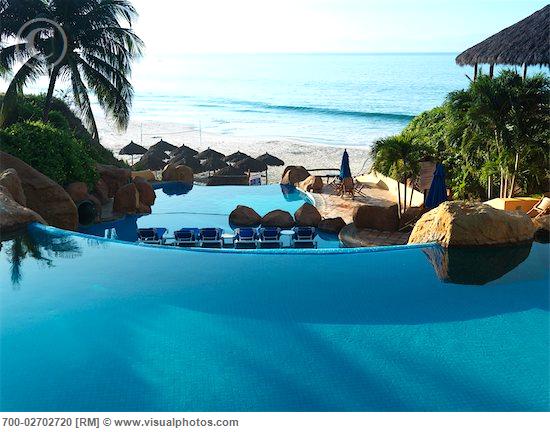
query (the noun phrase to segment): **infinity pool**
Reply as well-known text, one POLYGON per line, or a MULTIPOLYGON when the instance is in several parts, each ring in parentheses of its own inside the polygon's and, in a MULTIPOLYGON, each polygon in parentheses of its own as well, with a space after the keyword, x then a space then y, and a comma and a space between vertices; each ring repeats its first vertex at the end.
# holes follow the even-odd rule
POLYGON ((505 410, 546 410, 550 409, 549 298, 549 246, 540 244, 480 251, 470 250, 449 253, 433 245, 365 250, 344 249, 276 252, 190 250, 142 246, 79 235, 34 225, 29 230, 3 242, 0 254, 0 411, 222 411, 505 410))
MULTIPOLYGON (((181 183, 172 182, 157 185, 155 190, 157 197, 152 210, 152 214, 143 216, 128 216, 123 219, 112 222, 98 224, 88 227, 80 227, 81 232, 101 237, 105 236, 121 240, 135 242, 137 238, 137 229, 149 227, 165 227, 171 233, 183 227, 219 227, 229 232, 233 231, 228 219, 230 213, 238 205, 244 205, 254 208, 261 216, 275 209, 286 210, 292 214, 306 202, 313 204, 312 199, 307 195, 293 187, 273 185, 251 187, 247 186, 223 186, 209 187, 196 185, 192 187, 181 183)), ((317 243, 320 248, 328 248, 339 247, 339 239, 334 235, 319 233, 317 243)))

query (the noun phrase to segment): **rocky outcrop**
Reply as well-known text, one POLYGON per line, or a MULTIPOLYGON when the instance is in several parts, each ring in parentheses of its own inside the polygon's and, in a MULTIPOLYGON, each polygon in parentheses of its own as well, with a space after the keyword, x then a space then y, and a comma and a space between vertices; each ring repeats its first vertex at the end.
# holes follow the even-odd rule
POLYGON ((310 226, 317 227, 320 222, 322 218, 319 212, 316 207, 308 203, 304 203, 294 214, 294 218, 297 225, 302 226, 310 226))
POLYGON ((63 188, 55 182, 17 158, 4 152, 0 152, 0 171, 12 168, 16 171, 21 183, 26 199, 26 206, 37 213, 49 224, 56 227, 69 230, 76 230, 78 223, 77 210, 73 201, 63 188))
POLYGON ((22 228, 28 224, 33 222, 46 223, 42 217, 37 213, 19 204, 13 197, 6 186, 0 186, 0 234, 10 233, 22 228))
POLYGON ((298 183, 298 187, 303 190, 307 192, 312 192, 317 193, 321 192, 324 186, 324 184, 321 177, 315 176, 311 176, 311 175, 304 180, 298 183))
POLYGON ((76 204, 88 198, 89 197, 88 188, 86 183, 80 182, 75 182, 68 185, 65 189, 71 198, 76 204))
POLYGON ((3 171, 0 175, 0 186, 4 186, 10 193, 13 199, 19 204, 26 207, 26 198, 24 194, 23 188, 20 180, 14 168, 10 168, 3 171))
POLYGON ((121 187, 117 192, 114 198, 113 207, 113 212, 119 214, 134 214, 139 213, 140 205, 140 199, 138 190, 135 183, 131 183, 121 187))
POLYGON ((543 215, 545 216, 540 216, 532 220, 535 226, 535 234, 534 236, 536 241, 543 243, 548 243, 550 240, 550 215, 543 215))
POLYGON ((397 231, 399 228, 399 221, 397 205, 394 205, 385 207, 369 205, 362 205, 354 209, 353 218, 353 223, 357 229, 374 229, 380 231, 397 231))
POLYGON ((108 165, 97 164, 97 170, 101 179, 105 184, 107 188, 108 197, 113 198, 121 187, 128 184, 131 180, 131 171, 128 169, 120 168, 108 165))
POLYGON ((193 170, 185 165, 178 165, 168 164, 164 169, 162 173, 162 181, 177 181, 189 184, 193 184, 194 179, 193 170))
POLYGON ((92 194, 99 200, 102 205, 105 205, 109 200, 109 192, 108 187, 105 182, 101 179, 99 179, 96 183, 93 190, 92 194))
POLYGON ((295 225, 294 219, 291 214, 285 211, 281 210, 273 210, 262 217, 261 224, 266 227, 291 228, 295 225))
POLYGON ((131 174, 133 180, 135 180, 138 178, 151 182, 156 181, 155 173, 151 170, 142 170, 140 171, 132 171, 131 174))
POLYGON ((437 242, 444 247, 475 246, 503 245, 531 241, 534 235, 535 228, 530 218, 524 212, 512 212, 496 209, 486 204, 472 203, 461 201, 446 202, 423 215, 413 228, 408 244, 437 242))
POLYGON ((281 181, 281 184, 284 184, 297 186, 301 182, 305 180, 310 177, 310 173, 302 166, 287 166, 284 170, 281 181))
POLYGON ((145 205, 150 207, 150 206, 154 205, 156 198, 156 194, 152 186, 148 182, 141 178, 138 177, 134 179, 134 183, 138 191, 139 195, 139 199, 141 203, 145 205))
POLYGON ((346 225, 345 221, 340 217, 333 218, 325 219, 321 220, 318 225, 318 229, 321 231, 333 234, 338 234, 346 225))
POLYGON ((249 207, 245 206, 239 205, 230 213, 229 218, 229 222, 231 226, 240 227, 252 227, 257 226, 261 223, 262 219, 260 215, 253 209, 249 207))

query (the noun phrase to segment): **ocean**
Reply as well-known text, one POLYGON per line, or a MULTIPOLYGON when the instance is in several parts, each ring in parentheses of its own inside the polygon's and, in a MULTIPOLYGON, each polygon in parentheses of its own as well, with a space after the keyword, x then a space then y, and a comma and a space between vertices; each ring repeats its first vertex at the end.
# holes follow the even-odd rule
POLYGON ((132 119, 138 121, 170 122, 191 125, 206 132, 228 136, 255 137, 265 139, 288 139, 300 142, 350 147, 357 146, 368 147, 375 139, 401 131, 414 116, 442 103, 449 92, 466 87, 469 81, 465 74, 472 74, 471 68, 461 68, 454 63, 455 54, 221 54, 150 58, 136 67, 133 80, 136 91, 132 119))

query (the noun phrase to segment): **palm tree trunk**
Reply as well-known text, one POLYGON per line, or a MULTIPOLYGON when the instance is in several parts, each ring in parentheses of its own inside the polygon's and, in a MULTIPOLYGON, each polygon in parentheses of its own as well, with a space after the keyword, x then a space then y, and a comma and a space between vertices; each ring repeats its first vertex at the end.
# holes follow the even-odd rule
POLYGON ((55 66, 51 72, 49 85, 44 104, 42 120, 47 123, 48 119, 49 113, 51 107, 51 103, 56 82, 58 76, 59 70, 58 66, 55 66))
POLYGON ((407 178, 405 178, 404 181, 404 198, 403 209, 403 213, 405 213, 407 208, 407 178))
POLYGON ((516 175, 518 170, 519 162, 519 152, 516 152, 515 163, 514 167, 514 171, 511 180, 511 184, 508 197, 511 198, 513 194, 515 185, 516 175))
POLYGON ((398 182, 398 214, 399 220, 401 217, 401 192, 400 183, 398 182))
POLYGON ((491 188, 492 176, 490 175, 488 175, 487 182, 487 199, 489 200, 491 199, 491 195, 492 193, 491 188))

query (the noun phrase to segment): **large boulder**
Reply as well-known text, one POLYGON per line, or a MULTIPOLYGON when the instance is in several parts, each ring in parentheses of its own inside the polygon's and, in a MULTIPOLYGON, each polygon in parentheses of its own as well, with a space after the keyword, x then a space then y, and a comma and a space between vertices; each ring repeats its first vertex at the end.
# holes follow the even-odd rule
POLYGON ((321 177, 311 175, 304 180, 298 183, 298 187, 303 190, 307 192, 311 192, 318 193, 323 190, 324 184, 321 177))
POLYGON ((461 201, 444 202, 445 203, 423 215, 416 224, 409 239, 409 244, 437 242, 445 247, 475 246, 501 245, 525 242, 533 239, 535 228, 530 218, 523 212, 512 212, 496 209, 486 204, 472 203, 461 201))
POLYGON ((273 210, 262 217, 261 224, 267 227, 276 227, 285 229, 286 228, 291 228, 296 224, 291 214, 285 211, 281 210, 273 210))
POLYGON ((147 206, 152 206, 155 202, 156 198, 156 194, 152 186, 148 182, 138 177, 134 179, 134 183, 139 193, 139 198, 141 203, 147 206))
POLYGON ((83 201, 89 197, 88 188, 85 182, 75 182, 69 184, 65 189, 73 201, 76 203, 83 201))
POLYGON ((14 168, 10 168, 3 171, 0 175, 0 186, 4 186, 8 190, 15 201, 22 206, 26 206, 26 199, 20 179, 16 172, 14 168))
POLYGON ((333 218, 325 219, 321 220, 318 225, 318 229, 321 231, 334 234, 338 234, 346 225, 345 221, 340 217, 333 218))
POLYGON ((101 179, 105 184, 107 186, 108 196, 110 198, 114 197, 119 189, 131 181, 131 172, 129 169, 119 168, 114 166, 99 164, 97 164, 97 170, 101 179))
POLYGON ((70 230, 76 230, 78 223, 77 210, 75 204, 63 188, 55 182, 17 158, 9 154, 0 151, 0 171, 12 168, 16 171, 21 183, 26 199, 26 206, 37 213, 50 225, 60 228, 70 230))
POLYGON ((320 222, 322 218, 319 212, 316 207, 308 203, 304 203, 294 214, 294 218, 297 225, 302 226, 310 226, 317 227, 320 222))
POLYGON ((310 177, 310 173, 302 166, 287 166, 284 170, 281 181, 281 184, 288 184, 296 186, 296 185, 310 177))
POLYGON ((3 234, 12 232, 22 228, 28 224, 33 222, 46 223, 41 216, 32 210, 21 205, 17 202, 15 200, 7 188, 8 187, 0 186, 0 234, 3 234))
POLYGON ((109 200, 109 190, 107 185, 100 177, 96 183, 93 190, 92 194, 99 200, 102 205, 106 204, 109 200))
POLYGON ((550 215, 546 215, 540 216, 532 220, 535 226, 535 240, 542 243, 548 243, 550 240, 550 215))
POLYGON ((185 165, 180 165, 168 164, 164 169, 162 173, 162 181, 177 181, 189 184, 193 184, 194 178, 193 170, 185 165))
POLYGON ((151 170, 143 170, 139 171, 132 171, 131 174, 133 180, 135 180, 138 178, 148 181, 152 181, 150 182, 156 181, 155 173, 151 170))
POLYGON ((139 213, 140 205, 140 196, 137 188, 135 183, 131 183, 121 187, 117 192, 114 199, 113 206, 113 212, 119 214, 132 214, 139 213))
POLYGON ((370 205, 362 205, 355 208, 353 215, 353 223, 357 229, 374 229, 380 231, 389 231, 391 232, 399 230, 399 221, 397 205, 385 206, 387 207, 370 205))
POLYGON ((238 227, 252 227, 257 226, 261 223, 262 219, 260 215, 253 209, 246 206, 239 205, 229 214, 229 221, 230 225, 238 227))

